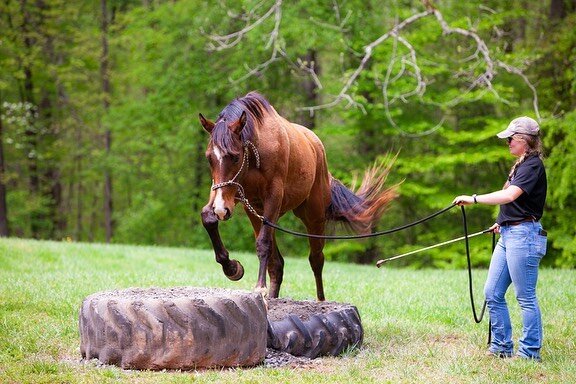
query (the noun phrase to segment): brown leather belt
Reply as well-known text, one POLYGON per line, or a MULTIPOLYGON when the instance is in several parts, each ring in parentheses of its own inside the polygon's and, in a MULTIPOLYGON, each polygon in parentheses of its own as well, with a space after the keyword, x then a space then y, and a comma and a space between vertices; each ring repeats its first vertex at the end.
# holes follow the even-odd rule
POLYGON ((518 225, 525 222, 533 222, 538 221, 533 217, 529 217, 516 221, 504 221, 506 222, 502 223, 502 226, 513 226, 518 225))

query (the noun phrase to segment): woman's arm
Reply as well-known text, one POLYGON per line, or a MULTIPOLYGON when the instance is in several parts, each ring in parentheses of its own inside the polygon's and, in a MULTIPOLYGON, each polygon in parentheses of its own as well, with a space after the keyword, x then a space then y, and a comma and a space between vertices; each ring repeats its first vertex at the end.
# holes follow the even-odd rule
POLYGON ((508 186, 508 188, 486 194, 469 196, 470 195, 464 195, 458 196, 453 200, 453 204, 462 205, 468 205, 478 203, 490 205, 499 205, 506 204, 512 202, 518 198, 523 192, 523 190, 515 185, 508 186))

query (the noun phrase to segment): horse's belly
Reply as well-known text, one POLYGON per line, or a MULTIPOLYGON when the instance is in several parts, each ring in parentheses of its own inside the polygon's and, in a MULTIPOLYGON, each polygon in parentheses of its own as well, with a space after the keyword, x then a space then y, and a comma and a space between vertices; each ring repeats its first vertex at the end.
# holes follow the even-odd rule
POLYGON ((292 196, 294 200, 298 200, 303 201, 306 197, 310 195, 313 186, 315 181, 315 172, 311 172, 311 170, 307 167, 303 167, 294 171, 294 175, 287 182, 286 193, 292 196))
POLYGON ((286 180, 284 193, 283 210, 285 212, 292 210, 299 206, 305 201, 310 199, 311 197, 323 200, 323 194, 329 191, 327 176, 324 181, 322 177, 322 172, 318 172, 317 159, 313 158, 305 162, 300 162, 296 165, 292 167, 286 180), (326 188, 321 188, 325 184, 326 188))

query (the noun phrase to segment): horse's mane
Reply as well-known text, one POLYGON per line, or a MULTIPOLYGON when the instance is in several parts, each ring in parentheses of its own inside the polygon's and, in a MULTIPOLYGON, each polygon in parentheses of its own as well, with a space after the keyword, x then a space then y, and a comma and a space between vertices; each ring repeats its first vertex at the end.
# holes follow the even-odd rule
POLYGON ((234 139, 227 125, 241 118, 242 112, 246 112, 246 123, 240 135, 242 144, 247 141, 254 141, 255 133, 257 125, 261 124, 265 116, 273 112, 271 105, 266 98, 257 92, 251 92, 243 97, 234 100, 222 110, 216 121, 212 134, 212 140, 215 145, 229 153, 239 153, 240 149, 234 139))

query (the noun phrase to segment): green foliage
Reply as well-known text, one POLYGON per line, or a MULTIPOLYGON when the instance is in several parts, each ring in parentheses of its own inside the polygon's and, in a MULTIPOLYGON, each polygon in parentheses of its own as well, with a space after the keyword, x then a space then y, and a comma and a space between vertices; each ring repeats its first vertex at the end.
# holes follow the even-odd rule
MULTIPOLYGON (((502 142, 493 137, 516 115, 534 115, 532 91, 522 77, 498 67, 491 88, 471 88, 468 75, 479 76, 486 68, 473 38, 456 34, 445 35, 433 16, 423 18, 375 48, 371 59, 350 91, 364 108, 333 108, 317 111, 313 119, 300 108, 330 101, 358 66, 366 46, 406 18, 423 11, 422 1, 389 2, 350 0, 342 2, 307 0, 283 2, 280 24, 272 17, 257 25, 227 49, 209 50, 212 35, 236 32, 265 13, 274 2, 247 1, 108 1, 111 16, 108 36, 111 86, 110 106, 105 110, 100 74, 101 54, 100 8, 98 3, 82 0, 19 3, 11 0, 0 3, 0 108, 8 194, 9 225, 14 236, 103 241, 103 170, 112 169, 115 242, 211 247, 198 215, 208 198, 211 181, 203 151, 208 137, 196 120, 199 112, 213 120, 229 101, 255 88, 265 94, 281 114, 295 123, 315 123, 315 130, 325 145, 331 173, 349 186, 375 161, 398 152, 398 158, 389 179, 390 184, 401 183, 399 197, 376 229, 386 229, 409 223, 449 205, 455 195, 488 192, 500 188, 513 161, 502 142), (312 56, 323 88, 317 88, 299 63, 310 65, 312 56), (24 115, 11 107, 29 105, 39 114, 23 121, 13 118, 24 115), (107 129, 112 133, 112 153, 105 152, 103 135, 107 129), (416 65, 427 88, 417 93, 416 65), (408 46, 400 40, 409 41, 417 57, 414 63, 408 46), (36 191, 30 186, 37 173, 40 187, 36 191), (277 26, 278 39, 268 44, 277 26), (27 80, 32 84, 31 95, 27 95, 27 80)), ((491 59, 518 67, 537 88, 548 160, 549 197, 543 221, 551 236, 546 264, 570 268, 576 265, 575 233, 570 218, 574 211, 574 114, 576 87, 573 64, 576 58, 574 9, 568 8, 564 20, 547 20, 549 3, 476 1, 436 3, 448 25, 473 31, 486 42, 491 59)), ((377 258, 461 236, 461 221, 454 211, 427 224, 370 242, 329 242, 325 253, 328 259, 369 263, 377 258)), ((233 220, 220 225, 223 239, 232 252, 255 250, 251 226, 239 206, 233 220)), ((462 246, 455 245, 451 253, 442 248, 405 263, 417 267, 460 268, 463 264, 462 246)), ((467 211, 471 232, 491 226, 498 208, 476 206, 467 211)), ((279 234, 279 245, 284 255, 307 255, 307 240, 279 234)), ((478 265, 487 265, 488 244, 474 247, 478 265)), ((299 221, 288 214, 281 224, 302 231, 299 221)))
POLYGON ((576 228, 573 221, 573 213, 576 208, 576 203, 574 199, 574 192, 576 188, 576 172, 574 166, 576 162, 576 156, 573 149, 576 145, 576 133, 574 129, 576 122, 576 112, 572 111, 559 121, 554 121, 547 125, 550 142, 555 144, 551 148, 547 164, 550 170, 548 174, 549 182, 551 187, 548 196, 548 204, 554 208, 554 216, 547 219, 553 229, 549 235, 554 248, 560 251, 560 255, 555 259, 554 264, 558 266, 574 268, 576 264, 576 228))
POLYGON ((326 260, 330 261, 343 262, 348 262, 352 260, 357 260, 361 254, 365 253, 368 243, 365 241, 342 241, 340 242, 335 242, 329 243, 326 247, 324 252, 326 260))

